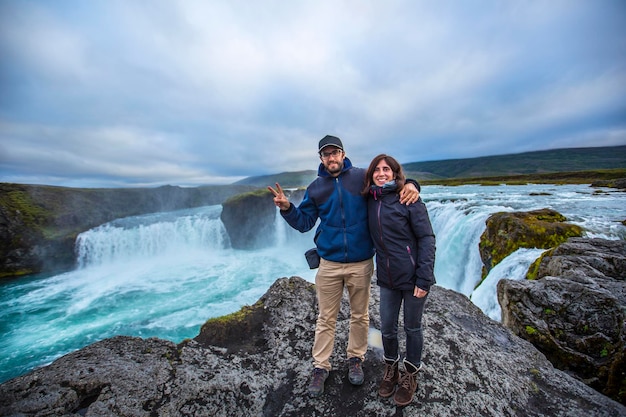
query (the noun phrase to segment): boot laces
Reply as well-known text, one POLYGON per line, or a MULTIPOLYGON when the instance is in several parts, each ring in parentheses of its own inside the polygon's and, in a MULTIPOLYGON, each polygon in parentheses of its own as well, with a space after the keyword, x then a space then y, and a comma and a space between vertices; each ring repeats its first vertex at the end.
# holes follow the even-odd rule
POLYGON ((398 384, 403 388, 410 390, 411 388, 411 381, 412 381, 411 377, 413 376, 411 373, 407 372, 402 375, 398 384))
POLYGON ((385 368, 385 372, 383 378, 385 380, 392 380, 394 376, 395 372, 394 366, 392 365, 386 365, 385 368))

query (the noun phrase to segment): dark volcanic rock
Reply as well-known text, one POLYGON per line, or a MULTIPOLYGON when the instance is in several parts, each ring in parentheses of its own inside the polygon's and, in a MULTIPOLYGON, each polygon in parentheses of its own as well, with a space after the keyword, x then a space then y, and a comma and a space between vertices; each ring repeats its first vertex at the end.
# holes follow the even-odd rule
MULTIPOLYGON (((500 324, 489 319, 463 295, 436 286, 432 289, 424 317, 425 335, 424 368, 419 377, 419 387, 413 403, 403 408, 396 407, 391 399, 381 399, 376 392, 382 373, 381 352, 371 347, 364 363, 366 378, 362 386, 356 388, 347 382, 345 352, 349 322, 348 306, 345 297, 339 317, 335 351, 330 360, 334 368, 327 381, 325 394, 320 399, 310 399, 306 393, 312 365, 310 355, 317 312, 313 285, 297 277, 279 279, 257 303, 222 321, 207 322, 198 337, 178 345, 162 340, 119 337, 102 341, 60 358, 52 364, 0 385, 0 415, 78 416, 336 416, 555 416, 582 417, 626 415, 626 408, 552 366, 533 346, 500 324), (224 321, 232 321, 234 332, 224 332, 224 321)), ((378 287, 373 285, 370 308, 372 326, 378 327, 378 287)))
POLYGON ((545 253, 538 266, 537 281, 524 280, 520 281, 502 280, 498 283, 498 299, 502 309, 503 323, 517 334, 533 343, 555 366, 576 376, 597 390, 621 402, 626 403, 626 242, 598 239, 573 238, 554 249, 545 253))
POLYGON ((258 249, 266 246, 274 237, 274 223, 277 209, 273 202, 273 196, 267 189, 263 189, 234 196, 222 203, 222 208, 221 219, 229 236, 232 247, 238 249, 258 249))
MULTIPOLYGON (((276 207, 273 202, 273 195, 266 188, 233 196, 222 204, 221 220, 229 236, 232 247, 238 249, 257 249, 265 247, 275 239, 275 220, 278 215, 276 207)), ((298 204, 302 199, 304 191, 300 190, 285 190, 285 193, 293 204, 298 204)))
POLYGON ((537 278, 549 276, 555 276, 585 278, 600 278, 595 283, 605 288, 619 297, 622 303, 626 304, 626 295, 623 284, 626 280, 626 241, 620 240, 615 240, 580 238, 570 238, 567 242, 560 245, 554 249, 545 253, 542 257, 537 273, 537 278))

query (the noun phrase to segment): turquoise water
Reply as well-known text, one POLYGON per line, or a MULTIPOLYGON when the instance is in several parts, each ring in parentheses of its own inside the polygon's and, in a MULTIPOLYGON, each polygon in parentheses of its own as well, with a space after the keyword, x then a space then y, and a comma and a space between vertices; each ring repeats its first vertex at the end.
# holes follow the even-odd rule
MULTIPOLYGON (((81 234, 77 242, 79 269, 55 276, 33 276, 0 283, 0 383, 96 341, 116 335, 153 336, 178 342, 197 335, 202 324, 209 318, 224 315, 256 302, 276 279, 296 275, 313 282, 315 272, 308 269, 303 254, 312 244, 312 232, 301 234, 290 229, 279 216, 275 223, 275 230, 262 250, 246 251, 232 249, 219 217, 221 206, 210 206, 197 209, 120 219, 81 234)), ((500 313, 495 296, 495 284, 501 277, 522 278, 526 268, 542 251, 534 249, 518 251, 502 262, 478 289, 473 290, 480 277, 481 266, 478 250, 478 241, 488 215, 497 211, 515 211, 551 207, 583 227, 589 236, 626 240, 626 227, 618 223, 626 218, 626 193, 605 189, 599 193, 587 186, 528 185, 524 186, 496 186, 424 187, 423 193, 437 237, 436 277, 439 285, 464 293, 491 317, 498 320, 500 313)))

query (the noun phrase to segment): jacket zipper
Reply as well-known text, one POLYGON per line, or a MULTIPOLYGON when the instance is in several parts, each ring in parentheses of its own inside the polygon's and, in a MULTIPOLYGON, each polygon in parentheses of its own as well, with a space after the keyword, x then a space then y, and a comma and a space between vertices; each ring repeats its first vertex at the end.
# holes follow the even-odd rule
POLYGON ((348 263, 348 249, 347 236, 347 232, 343 202, 341 187, 339 177, 336 177, 335 180, 340 202, 340 208, 342 220, 343 239, 344 243, 344 260, 348 263))
POLYGON ((389 255, 384 242, 383 235, 383 231, 381 219, 382 201, 381 199, 378 199, 377 216, 377 222, 379 233, 379 239, 382 247, 385 253, 386 270, 387 278, 389 286, 393 289, 393 282, 392 277, 390 273, 390 262, 389 255))
POLYGON ((415 261, 414 260, 411 255, 412 255, 411 250, 409 245, 407 245, 406 248, 407 252, 409 256, 410 261, 414 268, 416 267, 415 261))

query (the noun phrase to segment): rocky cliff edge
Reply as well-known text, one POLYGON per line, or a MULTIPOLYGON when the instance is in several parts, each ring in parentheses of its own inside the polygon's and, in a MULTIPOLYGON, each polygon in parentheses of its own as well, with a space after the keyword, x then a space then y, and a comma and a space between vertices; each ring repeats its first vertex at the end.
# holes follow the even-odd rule
MULTIPOLYGON (((228 317, 208 321, 194 340, 187 340, 178 345, 164 340, 121 337, 104 340, 67 355, 44 367, 0 385, 0 416, 318 416, 325 415, 348 416, 557 416, 626 416, 626 408, 554 367, 533 345, 515 335, 504 326, 488 318, 463 295, 435 286, 431 291, 424 316, 425 334, 424 368, 419 377, 419 387, 413 403, 403 408, 397 408, 391 399, 381 399, 376 392, 382 374, 381 351, 370 346, 364 365, 365 383, 359 387, 350 386, 346 377, 345 349, 349 324, 348 307, 345 296, 337 324, 338 330, 335 351, 331 359, 334 369, 326 383, 326 392, 320 399, 311 399, 305 394, 312 366, 310 357, 316 314, 314 285, 300 278, 279 278, 258 302, 228 317)), ((370 310, 372 327, 379 328, 378 287, 373 284, 370 310)))

